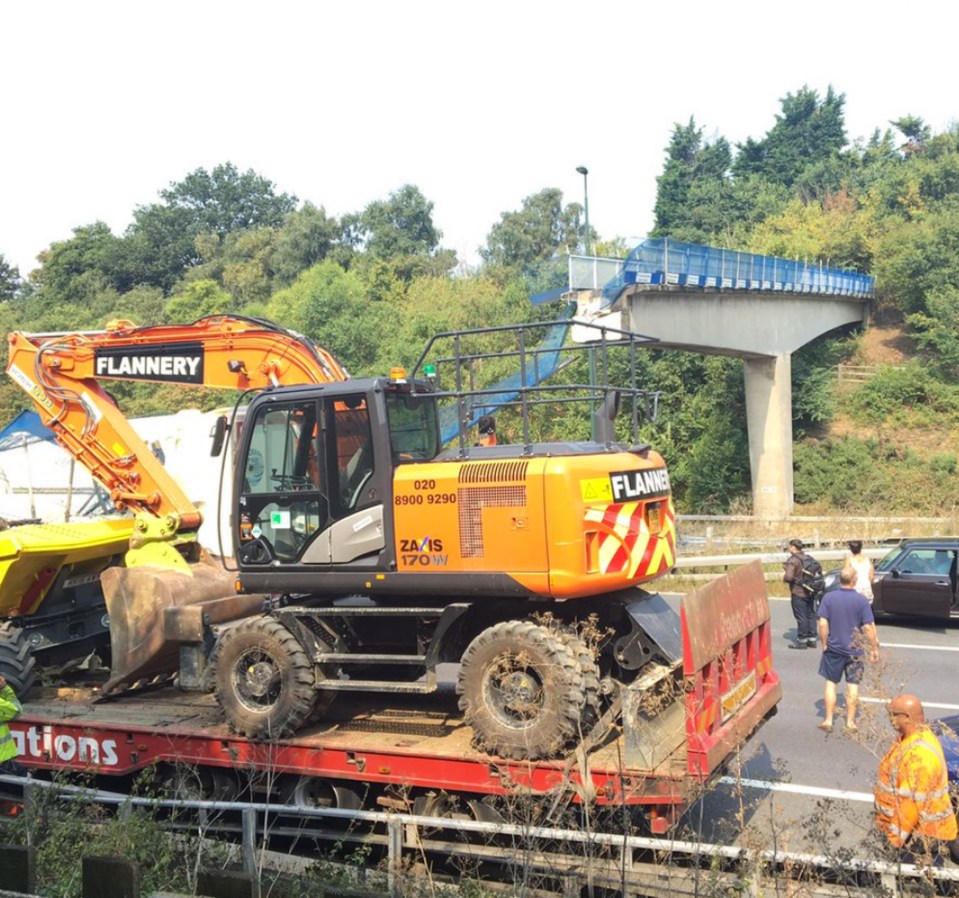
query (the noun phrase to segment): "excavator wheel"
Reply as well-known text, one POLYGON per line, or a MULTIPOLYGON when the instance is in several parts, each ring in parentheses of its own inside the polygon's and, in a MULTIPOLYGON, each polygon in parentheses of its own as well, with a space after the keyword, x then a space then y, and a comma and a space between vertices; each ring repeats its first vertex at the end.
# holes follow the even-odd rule
POLYGON ((583 677, 584 691, 584 701, 581 718, 581 728, 584 735, 589 732, 600 718, 601 706, 601 675, 594 653, 581 635, 573 629, 560 631, 558 636, 572 652, 583 677))
POLYGON ((275 739, 290 735, 313 716, 318 706, 326 707, 332 699, 332 693, 317 691, 314 686, 314 667, 299 643, 286 627, 271 617, 246 620, 224 631, 213 655, 216 698, 233 730, 252 739, 275 739))
POLYGON ((586 696, 584 674, 569 644, 548 628, 528 621, 508 621, 494 625, 478 635, 464 653, 458 680, 459 707, 474 730, 474 739, 481 748, 495 754, 516 760, 554 757, 579 733, 586 696))
POLYGON ((33 685, 36 679, 35 666, 36 662, 24 631, 9 621, 0 624, 0 673, 21 700, 33 685))

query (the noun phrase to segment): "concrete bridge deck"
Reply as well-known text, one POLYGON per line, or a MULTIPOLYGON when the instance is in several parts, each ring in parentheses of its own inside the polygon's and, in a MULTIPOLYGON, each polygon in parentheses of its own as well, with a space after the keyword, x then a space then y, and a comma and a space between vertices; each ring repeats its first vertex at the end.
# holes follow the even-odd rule
POLYGON ((579 294, 580 317, 592 319, 614 314, 611 324, 658 338, 662 348, 739 357, 743 359, 754 515, 776 517, 791 514, 793 503, 792 407, 791 354, 814 339, 839 328, 866 324, 875 283, 870 276, 814 264, 664 240, 644 240, 624 261, 570 257, 570 289, 587 291, 579 294), (598 290, 599 278, 607 278, 598 290))

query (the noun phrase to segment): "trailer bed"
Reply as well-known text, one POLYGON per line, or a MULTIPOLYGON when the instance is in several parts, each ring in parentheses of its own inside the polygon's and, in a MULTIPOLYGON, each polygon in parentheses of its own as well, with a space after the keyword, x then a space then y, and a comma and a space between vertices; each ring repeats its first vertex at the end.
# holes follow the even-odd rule
MULTIPOLYGON (((680 604, 676 659, 668 664, 652 664, 611 703, 603 722, 566 757, 550 760, 508 760, 485 754, 473 745, 473 733, 458 713, 454 684, 444 681, 432 696, 342 692, 322 720, 288 738, 256 742, 231 732, 212 696, 171 688, 133 691, 104 698, 94 689, 38 690, 25 698, 22 716, 10 724, 24 763, 35 768, 89 773, 119 781, 154 765, 187 765, 215 777, 309 782, 343 796, 402 790, 408 794, 445 792, 473 799, 514 794, 552 794, 576 802, 639 805, 650 816, 654 831, 661 832, 723 769, 727 761, 775 710, 782 688, 772 666, 769 611, 762 569, 756 562, 686 596, 680 604)), ((662 601, 645 603, 650 631, 677 616, 662 601)))
POLYGON ((681 742, 655 769, 621 769, 623 738, 615 733, 585 756, 551 761, 509 761, 484 754, 472 747, 472 732, 459 715, 443 709, 456 706, 451 686, 428 698, 416 696, 416 707, 390 695, 389 707, 368 698, 335 704, 323 721, 289 738, 268 743, 255 743, 230 732, 212 696, 184 693, 172 688, 102 700, 89 689, 45 689, 32 692, 13 728, 22 747, 21 760, 28 765, 46 769, 68 769, 115 776, 129 775, 157 763, 271 771, 327 778, 486 794, 506 794, 518 788, 544 793, 568 786, 579 800, 589 795, 601 802, 654 803, 685 803, 699 785, 688 780, 685 745, 681 742))

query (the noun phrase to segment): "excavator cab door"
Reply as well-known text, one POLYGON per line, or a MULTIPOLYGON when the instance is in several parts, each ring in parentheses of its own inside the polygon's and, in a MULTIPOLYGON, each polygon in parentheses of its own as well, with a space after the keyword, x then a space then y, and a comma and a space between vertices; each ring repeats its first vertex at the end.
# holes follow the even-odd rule
POLYGON ((381 504, 375 484, 375 466, 369 411, 365 392, 335 395, 314 394, 306 398, 274 398, 251 405, 245 424, 238 467, 241 475, 234 528, 240 567, 285 566, 346 563, 383 549, 381 504))
POLYGON ((317 539, 329 525, 330 507, 327 484, 322 480, 323 466, 318 463, 319 434, 322 430, 320 403, 311 399, 260 405, 247 425, 246 455, 242 461, 242 486, 239 498, 237 554, 241 564, 294 564, 300 559, 307 545, 317 539))

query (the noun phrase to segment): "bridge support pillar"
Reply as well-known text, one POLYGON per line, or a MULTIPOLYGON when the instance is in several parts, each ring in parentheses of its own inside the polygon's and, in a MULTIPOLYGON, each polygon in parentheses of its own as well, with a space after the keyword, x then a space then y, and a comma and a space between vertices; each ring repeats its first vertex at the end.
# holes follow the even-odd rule
POLYGON ((791 357, 789 352, 769 357, 744 359, 745 390, 753 499, 753 512, 756 516, 773 517, 785 517, 791 514, 793 505, 792 402, 791 387, 791 357))

